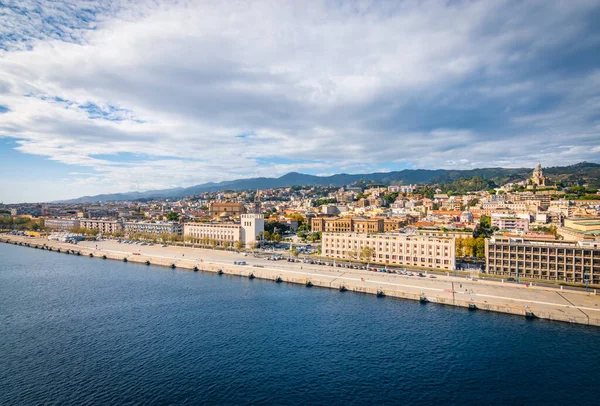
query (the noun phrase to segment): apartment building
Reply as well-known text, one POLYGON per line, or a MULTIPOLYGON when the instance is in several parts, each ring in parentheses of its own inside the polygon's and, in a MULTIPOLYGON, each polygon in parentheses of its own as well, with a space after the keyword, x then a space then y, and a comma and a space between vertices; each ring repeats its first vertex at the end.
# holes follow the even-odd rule
POLYGON ((85 219, 80 219, 80 227, 82 228, 94 230, 95 229, 99 230, 100 233, 105 234, 110 234, 122 231, 123 229, 123 222, 116 220, 107 220, 85 219))
POLYGON ((364 247, 372 248, 372 256, 369 262, 379 264, 451 270, 455 268, 455 238, 431 237, 401 234, 337 233, 323 233, 322 238, 322 254, 328 258, 348 260, 360 259, 360 254, 364 247))
POLYGON ((494 237, 486 241, 486 271, 491 274, 509 277, 521 277, 544 280, 583 283, 588 279, 589 283, 600 284, 600 243, 574 242, 554 242, 540 240, 502 237, 494 237))
POLYGON ((510 216, 496 215, 492 215, 491 224, 493 227, 497 227, 501 230, 528 232, 530 223, 529 219, 525 218, 519 218, 510 216))
POLYGON ((80 228, 80 219, 56 218, 44 219, 44 226, 48 228, 53 230, 57 230, 68 231, 74 228, 80 228))
POLYGON ((339 232, 378 233, 395 231, 407 225, 407 218, 369 218, 347 217, 326 218, 324 217, 316 217, 311 220, 311 228, 313 232, 339 232))
POLYGON ((200 244, 206 240, 212 240, 216 241, 221 245, 228 244, 232 246, 240 240, 245 247, 249 247, 257 241, 259 234, 264 233, 264 216, 261 214, 242 214, 240 218, 240 223, 185 223, 183 231, 184 237, 189 241, 196 244, 200 244))
POLYGON ((182 225, 176 222, 149 222, 143 221, 141 222, 123 222, 123 228, 126 233, 130 234, 135 233, 158 234, 174 234, 181 235, 183 230, 182 225))

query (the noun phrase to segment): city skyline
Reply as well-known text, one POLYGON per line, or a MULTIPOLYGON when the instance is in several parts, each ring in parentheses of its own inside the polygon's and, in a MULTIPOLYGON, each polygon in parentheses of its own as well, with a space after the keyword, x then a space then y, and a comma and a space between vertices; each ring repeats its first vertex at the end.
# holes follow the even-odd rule
POLYGON ((234 3, 88 2, 59 3, 26 1, 4 6, 0 34, 0 202, 49 201, 88 195, 188 186, 209 182, 261 176, 276 177, 292 171, 320 175, 416 169, 465 169, 495 167, 531 167, 540 160, 546 166, 570 165, 582 161, 600 162, 598 99, 600 95, 600 33, 595 23, 600 12, 596 2, 579 1, 549 6, 544 2, 466 2, 338 3, 256 2, 234 3))

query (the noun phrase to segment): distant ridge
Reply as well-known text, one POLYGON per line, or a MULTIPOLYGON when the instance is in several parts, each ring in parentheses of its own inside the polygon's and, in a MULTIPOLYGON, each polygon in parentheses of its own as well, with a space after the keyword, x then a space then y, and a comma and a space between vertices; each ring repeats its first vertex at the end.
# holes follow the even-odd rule
MULTIPOLYGON (((342 186, 362 181, 368 183, 399 184, 439 184, 452 182, 459 179, 470 178, 476 176, 494 181, 498 184, 523 180, 531 174, 533 168, 481 168, 468 170, 443 170, 409 169, 400 171, 371 173, 367 174, 337 174, 329 176, 318 176, 291 172, 277 178, 270 178, 264 177, 240 179, 215 183, 211 182, 184 188, 177 188, 139 192, 132 192, 86 196, 74 199, 58 201, 64 203, 89 203, 101 201, 117 201, 159 198, 180 198, 207 192, 212 192, 224 190, 242 190, 265 189, 298 185, 315 186, 342 186)), ((569 182, 583 181, 597 187, 600 186, 600 164, 584 162, 569 166, 544 168, 544 172, 553 180, 559 180, 569 182)))

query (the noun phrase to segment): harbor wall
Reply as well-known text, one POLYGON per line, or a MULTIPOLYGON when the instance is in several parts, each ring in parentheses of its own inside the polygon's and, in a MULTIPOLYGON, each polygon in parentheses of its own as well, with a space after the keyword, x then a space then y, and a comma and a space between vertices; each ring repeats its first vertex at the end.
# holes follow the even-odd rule
POLYGON ((600 317, 591 317, 583 312, 579 315, 569 314, 556 310, 543 311, 536 308, 535 313, 529 312, 526 307, 494 304, 475 299, 467 300, 446 297, 430 292, 426 294, 417 294, 396 289, 390 289, 382 290, 375 286, 365 286, 365 284, 346 280, 342 282, 331 276, 309 277, 288 272, 284 270, 276 271, 259 266, 245 265, 198 263, 190 259, 160 258, 142 254, 138 255, 123 253, 110 252, 77 245, 69 246, 53 241, 33 242, 23 237, 3 234, 0 237, 0 242, 18 245, 70 255, 84 256, 102 260, 111 260, 166 267, 174 269, 219 273, 248 278, 251 274, 257 279, 275 281, 280 278, 281 282, 305 285, 309 282, 311 286, 339 290, 342 286, 349 292, 353 292, 409 300, 460 307, 471 310, 480 310, 503 313, 518 316, 543 319, 594 326, 600 326, 600 317))

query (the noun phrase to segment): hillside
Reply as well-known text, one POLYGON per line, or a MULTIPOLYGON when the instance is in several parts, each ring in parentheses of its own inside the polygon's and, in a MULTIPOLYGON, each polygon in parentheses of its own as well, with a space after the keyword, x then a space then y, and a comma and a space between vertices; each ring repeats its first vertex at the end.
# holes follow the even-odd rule
MULTIPOLYGON (((277 178, 268 178, 264 177, 232 180, 216 183, 212 182, 184 188, 180 188, 88 196, 64 201, 70 203, 79 203, 103 201, 110 201, 133 200, 144 198, 177 198, 222 190, 241 190, 264 189, 297 185, 318 186, 340 186, 362 181, 369 183, 396 184, 427 184, 432 185, 451 184, 462 179, 469 179, 478 178, 477 184, 489 186, 495 184, 500 185, 510 182, 522 181, 530 176, 533 168, 480 168, 468 170, 427 170, 423 169, 373 173, 367 174, 339 174, 328 176, 317 176, 292 172, 277 178)), ((562 182, 566 184, 573 184, 586 183, 593 187, 600 187, 600 164, 583 162, 572 166, 544 168, 544 172, 551 182, 562 182)), ((472 186, 458 182, 454 185, 458 191, 472 186)))

